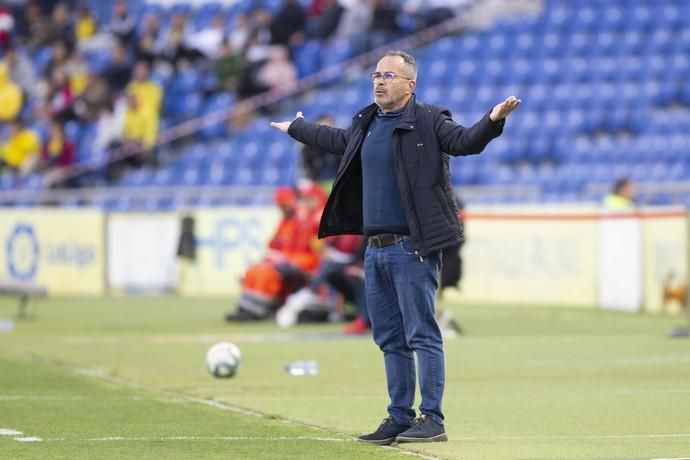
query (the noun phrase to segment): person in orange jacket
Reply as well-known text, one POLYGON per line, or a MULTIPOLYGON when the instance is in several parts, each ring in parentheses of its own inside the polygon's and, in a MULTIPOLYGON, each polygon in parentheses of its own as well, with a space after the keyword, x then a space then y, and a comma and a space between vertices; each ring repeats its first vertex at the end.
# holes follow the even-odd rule
POLYGON ((283 304, 287 296, 306 284, 309 270, 313 269, 313 262, 308 247, 304 245, 304 224, 298 212, 297 194, 291 187, 281 187, 276 190, 274 201, 281 211, 282 217, 268 246, 269 250, 264 260, 249 267, 242 281, 242 292, 235 312, 229 313, 225 318, 229 321, 243 321, 267 319, 283 304))

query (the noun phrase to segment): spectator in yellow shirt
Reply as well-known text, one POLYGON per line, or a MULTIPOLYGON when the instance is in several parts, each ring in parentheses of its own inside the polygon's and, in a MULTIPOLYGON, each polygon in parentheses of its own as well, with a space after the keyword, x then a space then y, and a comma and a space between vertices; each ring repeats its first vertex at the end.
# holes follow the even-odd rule
POLYGON ((137 144, 144 155, 150 152, 155 144, 157 136, 157 117, 151 110, 142 104, 136 94, 132 92, 127 92, 127 98, 128 106, 124 116, 123 137, 124 143, 137 144))
POLYGON ((5 166, 20 174, 24 174, 30 172, 38 159, 41 148, 41 142, 38 134, 34 131, 26 127, 24 123, 21 119, 15 119, 12 123, 9 137, 6 143, 2 147, 2 161, 0 166, 5 166))
POLYGON ((96 34, 97 30, 97 24, 91 12, 87 6, 81 6, 78 11, 77 16, 75 30, 76 39, 79 44, 86 42, 96 34))
POLYGON ((20 87, 10 79, 9 70, 7 65, 3 60, 0 64, 0 122, 8 122, 13 120, 19 115, 23 101, 23 95, 20 87))
POLYGON ((119 180, 123 173, 126 166, 139 167, 146 163, 155 164, 155 158, 152 152, 157 139, 157 121, 152 111, 143 109, 135 93, 129 92, 126 94, 127 100, 127 107, 124 114, 121 142, 114 145, 106 172, 108 182, 119 180))
POLYGON ((138 61, 135 65, 133 73, 133 80, 127 85, 126 89, 127 93, 131 93, 135 94, 138 102, 142 109, 151 111, 155 114, 157 119, 160 112, 163 94, 160 85, 156 82, 150 79, 150 69, 149 64, 145 61, 138 61))
POLYGON ((636 191, 634 183, 629 178, 621 178, 616 181, 613 188, 612 193, 606 196, 603 201, 604 207, 609 210, 620 210, 625 211, 634 209, 636 205, 635 203, 636 191))

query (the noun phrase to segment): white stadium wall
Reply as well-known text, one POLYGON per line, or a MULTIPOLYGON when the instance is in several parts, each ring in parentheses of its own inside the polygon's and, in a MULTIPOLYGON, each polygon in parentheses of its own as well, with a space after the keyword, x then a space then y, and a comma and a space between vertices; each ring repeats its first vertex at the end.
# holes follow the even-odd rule
POLYGON ((596 221, 586 217, 595 211, 585 208, 574 208, 568 211, 532 207, 524 208, 474 208, 466 214, 465 225, 466 243, 463 249, 463 275, 460 298, 472 302, 482 302, 563 305, 589 307, 596 305, 597 256, 596 249, 596 221))
MULTIPOLYGON (((459 294, 451 290, 446 294, 461 301, 591 308, 597 307, 625 311, 680 312, 680 304, 663 293, 688 285, 688 217, 685 209, 644 209, 634 213, 606 213, 594 206, 506 207, 474 207, 467 213, 465 222, 467 242, 463 248, 464 272, 459 294)), ((228 207, 190 210, 186 213, 115 213, 107 215, 98 210, 0 209, 0 279, 46 285, 50 295, 102 295, 106 293, 173 292, 185 296, 211 296, 230 297, 238 294, 242 275, 250 264, 260 261, 279 219, 279 211, 269 207, 228 207), (183 263, 176 256, 182 215, 194 216, 197 242, 197 257, 195 263, 183 263)))
POLYGON ((108 275, 109 287, 115 292, 175 292, 180 295, 191 296, 232 296, 238 293, 240 279, 250 264, 260 261, 264 254, 266 246, 279 219, 279 212, 272 208, 227 207, 223 208, 199 208, 183 214, 171 213, 137 214, 118 213, 110 215, 108 222, 108 275), (182 218, 185 214, 194 218, 197 243, 197 257, 195 263, 183 263, 176 257, 182 218))
POLYGON ((679 287, 688 283, 688 215, 685 209, 644 209, 634 212, 606 212, 597 207, 572 206, 544 207, 476 207, 466 214, 466 244, 463 249, 464 273, 458 298, 468 302, 514 303, 556 306, 594 307, 633 312, 644 310, 654 312, 667 311, 678 312, 681 308, 677 301, 669 301, 664 308, 663 296, 664 286, 679 287))
POLYGON ((108 216, 107 246, 108 260, 108 284, 111 291, 138 292, 164 292, 173 290, 176 283, 176 252, 180 230, 179 217, 175 213, 147 214, 115 213, 108 216))
POLYGON ((180 294, 191 296, 233 296, 239 294, 240 280, 248 266, 261 260, 265 254, 265 249, 279 221, 279 212, 276 208, 256 207, 230 207, 197 210, 192 213, 196 221, 197 253, 197 263, 188 267, 180 286, 180 294))

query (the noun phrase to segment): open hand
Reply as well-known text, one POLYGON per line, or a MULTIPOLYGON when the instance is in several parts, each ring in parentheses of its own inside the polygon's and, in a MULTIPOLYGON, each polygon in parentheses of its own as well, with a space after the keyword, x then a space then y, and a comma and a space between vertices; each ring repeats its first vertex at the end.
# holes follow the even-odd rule
POLYGON ((296 116, 292 121, 276 122, 271 122, 270 125, 271 126, 278 129, 283 132, 287 133, 290 126, 295 119, 299 118, 303 118, 303 115, 301 111, 297 112, 296 116))
POLYGON ((489 116, 491 121, 495 122, 503 119, 507 117, 522 101, 514 96, 510 96, 502 102, 496 105, 492 110, 489 116))

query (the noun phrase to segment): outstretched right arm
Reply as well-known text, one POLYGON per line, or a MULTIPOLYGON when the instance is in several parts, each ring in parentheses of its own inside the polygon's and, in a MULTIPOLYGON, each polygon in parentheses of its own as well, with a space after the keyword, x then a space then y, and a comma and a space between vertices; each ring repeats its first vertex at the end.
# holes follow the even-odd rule
POLYGON ((305 144, 317 147, 324 151, 343 156, 350 136, 350 129, 347 130, 313 123, 305 121, 301 112, 298 112, 296 117, 293 121, 279 122, 270 122, 272 126, 288 134, 296 140, 305 144))

